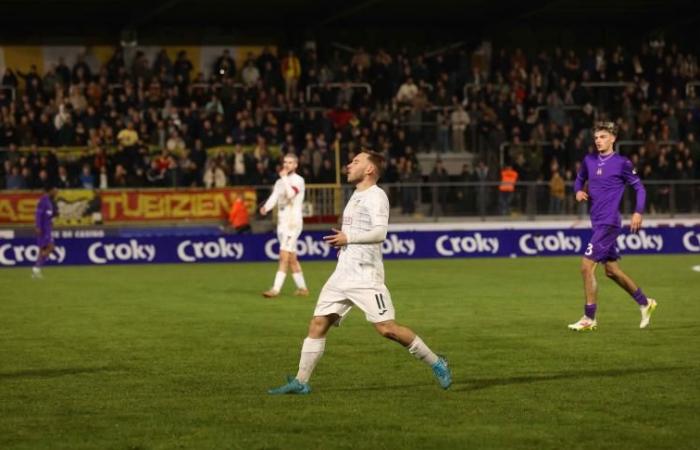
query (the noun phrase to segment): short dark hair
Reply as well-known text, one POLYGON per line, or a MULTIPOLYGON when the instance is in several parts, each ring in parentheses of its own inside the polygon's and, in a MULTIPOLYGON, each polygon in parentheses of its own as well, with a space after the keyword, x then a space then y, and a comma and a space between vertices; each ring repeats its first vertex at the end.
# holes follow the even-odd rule
POLYGON ((600 131, 605 131, 617 137, 618 131, 618 127, 614 122, 608 121, 599 121, 601 122, 596 122, 593 128, 593 133, 600 131))
POLYGON ((368 155, 368 159, 375 167, 379 176, 383 174, 385 163, 385 157, 381 153, 374 151, 370 149, 363 149, 361 153, 365 153, 368 155))

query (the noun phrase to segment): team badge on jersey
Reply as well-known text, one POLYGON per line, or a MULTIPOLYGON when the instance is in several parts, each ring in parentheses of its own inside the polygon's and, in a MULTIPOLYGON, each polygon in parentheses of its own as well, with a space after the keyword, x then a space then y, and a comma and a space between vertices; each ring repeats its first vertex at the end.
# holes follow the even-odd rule
POLYGON ((596 175, 601 176, 602 174, 602 168, 599 167, 596 172, 596 175))

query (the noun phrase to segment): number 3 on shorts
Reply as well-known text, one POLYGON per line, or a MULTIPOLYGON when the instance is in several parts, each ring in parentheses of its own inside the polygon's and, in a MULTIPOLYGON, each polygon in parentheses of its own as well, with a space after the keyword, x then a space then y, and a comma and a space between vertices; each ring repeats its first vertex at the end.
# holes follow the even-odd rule
POLYGON ((593 252, 593 244, 591 243, 589 243, 586 249, 585 254, 586 256, 590 256, 593 252))

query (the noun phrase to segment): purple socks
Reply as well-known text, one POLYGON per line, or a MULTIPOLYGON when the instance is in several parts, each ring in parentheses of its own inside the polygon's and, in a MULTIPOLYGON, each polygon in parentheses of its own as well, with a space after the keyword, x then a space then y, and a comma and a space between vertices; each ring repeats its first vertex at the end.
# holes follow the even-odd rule
POLYGON ((645 295, 639 287, 632 296, 635 301, 641 306, 646 306, 648 303, 647 297, 645 295))
POLYGON ((585 316, 586 316, 592 320, 594 320, 596 312, 597 304, 586 304, 584 310, 585 316))
POLYGON ((44 264, 47 258, 48 257, 44 256, 40 253, 34 265, 34 267, 39 268, 41 268, 44 264))

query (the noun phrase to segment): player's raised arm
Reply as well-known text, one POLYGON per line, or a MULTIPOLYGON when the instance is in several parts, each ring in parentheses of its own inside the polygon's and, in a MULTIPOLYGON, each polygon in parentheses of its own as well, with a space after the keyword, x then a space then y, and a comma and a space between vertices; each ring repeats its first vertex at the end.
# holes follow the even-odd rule
POLYGON ((302 179, 301 184, 292 182, 289 175, 285 174, 286 175, 280 177, 285 194, 288 199, 291 199, 303 191, 304 186, 303 180, 302 179))
POLYGON ((630 231, 635 232, 642 228, 642 215, 644 211, 646 200, 646 191, 631 161, 626 160, 623 165, 622 176, 626 184, 630 185, 636 191, 636 201, 635 210, 632 216, 630 226, 630 231))

